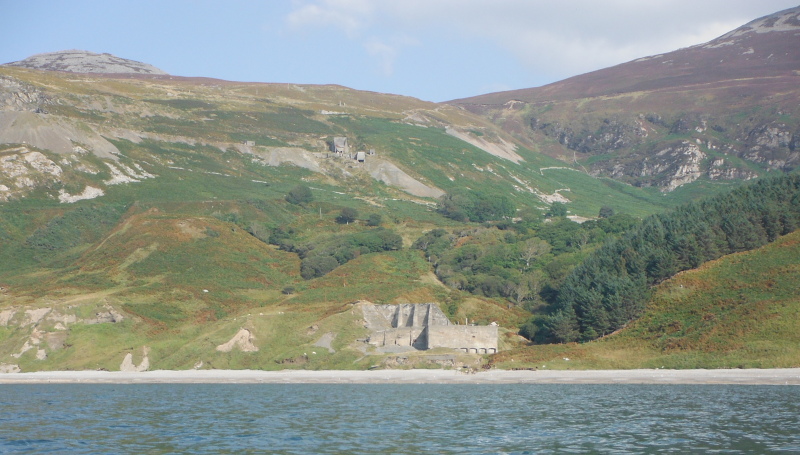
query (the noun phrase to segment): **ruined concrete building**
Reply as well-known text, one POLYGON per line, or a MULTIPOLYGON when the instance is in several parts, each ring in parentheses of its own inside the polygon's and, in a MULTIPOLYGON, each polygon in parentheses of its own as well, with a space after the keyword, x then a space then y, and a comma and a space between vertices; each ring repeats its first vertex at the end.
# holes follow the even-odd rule
POLYGON ((455 349, 470 353, 496 353, 498 348, 498 325, 483 326, 453 325, 435 303, 416 304, 378 305, 363 302, 361 306, 367 326, 373 331, 367 342, 372 345, 382 349, 409 348, 424 350, 441 347, 455 349))
POLYGON ((349 146, 348 142, 347 137, 334 137, 332 145, 332 152, 336 154, 343 155, 349 155, 349 146))

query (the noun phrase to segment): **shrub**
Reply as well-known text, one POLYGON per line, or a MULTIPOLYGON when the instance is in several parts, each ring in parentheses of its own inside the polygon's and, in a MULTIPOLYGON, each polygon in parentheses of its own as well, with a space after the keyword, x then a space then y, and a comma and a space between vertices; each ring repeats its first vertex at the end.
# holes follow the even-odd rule
POLYGON ((310 279, 324 275, 339 266, 339 262, 332 256, 326 255, 309 256, 301 261, 301 276, 305 279, 310 279))
POLYGON ((457 221, 468 221, 479 222, 499 220, 512 217, 516 212, 516 208, 509 198, 503 195, 489 194, 464 188, 456 188, 442 196, 438 204, 438 211, 445 216, 457 221))
POLYGON ((313 201, 313 195, 310 188, 304 185, 297 185, 289 191, 285 198, 287 202, 297 205, 302 205, 307 204, 313 201))
POLYGON ((348 207, 344 207, 339 214, 336 219, 337 223, 344 224, 348 224, 355 221, 358 217, 358 213, 356 209, 348 207))
POLYGON ((566 217, 568 212, 566 204, 559 202, 553 202, 545 216, 550 217, 566 217))

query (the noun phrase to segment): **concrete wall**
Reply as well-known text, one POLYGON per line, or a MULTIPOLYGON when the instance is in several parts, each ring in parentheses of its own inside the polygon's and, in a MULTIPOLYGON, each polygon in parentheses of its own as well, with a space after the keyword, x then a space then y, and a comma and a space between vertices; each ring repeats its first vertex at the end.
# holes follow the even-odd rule
POLYGON ((439 347, 443 347, 464 350, 465 352, 480 353, 496 353, 498 346, 498 326, 464 326, 452 325, 450 326, 429 326, 427 334, 427 345, 428 349, 439 347))
POLYGON ((435 303, 426 303, 424 304, 375 305, 375 307, 378 312, 383 315, 386 320, 390 322, 391 326, 396 328, 403 327, 422 327, 430 325, 449 325, 450 321, 435 303))
POLYGON ((402 328, 390 329, 376 332, 369 337, 369 344, 380 347, 393 346, 400 346, 411 347, 422 350, 427 348, 427 340, 424 327, 408 327, 402 328))
POLYGON ((422 304, 372 305, 364 305, 362 308, 365 320, 373 332, 369 339, 369 344, 379 347, 409 347, 421 350, 443 347, 461 350, 470 353, 496 353, 498 346, 498 326, 470 326, 452 325, 436 303, 422 304))

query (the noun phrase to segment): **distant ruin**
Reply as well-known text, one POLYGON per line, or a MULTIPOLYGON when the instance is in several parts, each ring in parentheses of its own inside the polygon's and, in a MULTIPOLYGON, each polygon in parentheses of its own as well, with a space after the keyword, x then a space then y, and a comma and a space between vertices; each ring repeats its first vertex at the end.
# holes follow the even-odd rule
POLYGON ((498 349, 498 326, 493 324, 488 326, 453 325, 435 303, 384 305, 377 305, 362 302, 361 307, 367 327, 373 331, 366 342, 386 352, 397 352, 411 349, 422 350, 437 348, 451 348, 468 353, 487 354, 496 353, 498 349))

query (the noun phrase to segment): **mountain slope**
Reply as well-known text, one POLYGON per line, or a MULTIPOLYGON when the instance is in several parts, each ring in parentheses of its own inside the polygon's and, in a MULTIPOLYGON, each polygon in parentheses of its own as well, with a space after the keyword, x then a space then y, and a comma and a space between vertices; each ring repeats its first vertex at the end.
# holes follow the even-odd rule
MULTIPOLYGON (((362 368, 399 362, 369 351, 360 314, 349 304, 362 299, 377 303, 439 303, 450 318, 515 328, 529 316, 525 309, 502 297, 473 294, 446 286, 435 277, 430 260, 409 246, 424 233, 439 228, 457 233, 486 230, 511 239, 495 226, 451 220, 435 210, 436 196, 458 189, 511 200, 523 216, 535 223, 554 200, 567 201, 573 215, 595 216, 604 204, 638 216, 676 204, 676 200, 562 167, 557 161, 527 149, 488 121, 462 110, 410 98, 327 86, 240 83, 208 79, 150 75, 81 74, 2 66, 0 70, 0 356, 0 370, 160 368, 362 368), (324 252, 335 265, 307 279, 300 274, 310 251, 324 252), (308 187, 314 199, 299 205, 286 200, 287 194, 298 185, 308 187), (330 149, 335 137, 347 137, 350 156, 335 155, 330 149), (345 208, 358 210, 353 222, 336 222, 345 208), (232 352, 216 350, 234 339, 232 352), (366 152, 364 163, 352 158, 356 152, 366 152), (374 242, 386 238, 396 242, 386 247, 374 242)), ((479 356, 460 357, 450 351, 434 354, 432 362, 477 365, 479 356)), ((419 365, 430 362, 424 354, 413 353, 419 365)))
POLYGON ((800 51, 800 8, 793 8, 758 19, 707 43, 660 55, 648 57, 574 77, 542 87, 489 94, 449 102, 491 119, 531 147, 578 166, 589 168, 592 174, 607 176, 641 186, 656 186, 667 192, 699 179, 713 181, 750 179, 768 170, 795 168, 800 160, 800 124, 798 120, 800 51))
POLYGON ((484 187, 510 195, 524 205, 544 208, 553 200, 571 201, 574 214, 593 216, 602 204, 593 197, 598 190, 611 195, 607 203, 638 215, 672 204, 649 192, 619 187, 617 183, 562 169, 559 162, 524 148, 512 137, 485 120, 459 109, 399 96, 356 91, 342 87, 239 83, 207 79, 154 76, 118 77, 107 75, 80 75, 19 69, 6 66, 0 68, 0 142, 6 153, 0 172, 0 200, 15 200, 45 188, 51 198, 67 201, 96 197, 107 192, 114 185, 140 182, 186 169, 190 161, 197 171, 243 176, 243 166, 250 169, 250 180, 264 180, 259 174, 266 167, 292 165, 310 171, 316 181, 347 187, 363 187, 366 181, 386 186, 397 197, 408 199, 438 197, 450 188, 461 186, 484 187), (359 151, 376 150, 363 164, 331 155, 330 146, 335 136, 348 137, 352 155, 359 151), (177 148, 197 150, 180 158, 160 150, 177 148), (225 158, 214 150, 232 155, 225 158))

